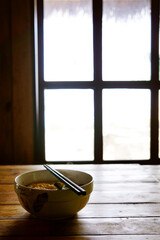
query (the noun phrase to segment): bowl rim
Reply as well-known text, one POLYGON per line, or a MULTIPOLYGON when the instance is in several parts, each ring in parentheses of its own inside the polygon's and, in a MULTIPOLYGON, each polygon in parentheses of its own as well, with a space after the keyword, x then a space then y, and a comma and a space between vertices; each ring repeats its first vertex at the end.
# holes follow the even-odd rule
MULTIPOLYGON (((48 172, 48 170, 44 169, 39 169, 41 170, 36 170, 25 172, 16 176, 14 181, 15 185, 18 185, 16 186, 20 187, 30 190, 38 192, 44 191, 51 192, 57 192, 57 190, 51 189, 37 189, 30 187, 27 186, 19 183, 17 180, 24 175, 36 172, 41 172, 43 171, 48 172)), ((90 176, 90 174, 86 172, 73 169, 62 169, 58 168, 55 170, 62 171, 60 170, 64 171, 62 170, 67 171, 72 171, 76 172, 83 173, 91 177, 91 181, 90 181, 87 183, 80 186, 83 187, 84 187, 88 185, 93 183, 93 178, 91 174, 90 176)), ((69 188, 65 189, 62 191, 71 191, 71 189, 69 188)))

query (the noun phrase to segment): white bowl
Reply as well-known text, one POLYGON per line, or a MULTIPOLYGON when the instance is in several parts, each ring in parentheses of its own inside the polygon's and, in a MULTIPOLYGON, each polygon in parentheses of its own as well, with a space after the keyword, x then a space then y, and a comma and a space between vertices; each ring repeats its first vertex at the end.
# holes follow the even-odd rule
POLYGON ((34 182, 38 182, 57 181, 57 178, 47 170, 43 170, 28 172, 20 175, 15 178, 15 191, 17 194, 20 203, 23 207, 25 209, 30 213, 40 218, 51 219, 59 219, 68 218, 74 215, 83 208, 84 208, 88 201, 91 193, 93 189, 93 180, 92 176, 87 173, 79 171, 74 170, 62 169, 57 169, 57 170, 76 183, 86 190, 86 195, 78 195, 70 189, 60 190, 36 189, 27 187, 27 185, 34 182))

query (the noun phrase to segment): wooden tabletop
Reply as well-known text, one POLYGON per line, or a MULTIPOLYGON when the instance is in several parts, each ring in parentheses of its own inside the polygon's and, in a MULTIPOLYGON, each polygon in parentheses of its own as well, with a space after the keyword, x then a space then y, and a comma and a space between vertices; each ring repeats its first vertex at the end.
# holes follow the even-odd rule
POLYGON ((21 240, 31 239, 38 240, 49 240, 53 239, 62 240, 133 240, 160 240, 160 165, 151 166, 147 165, 130 164, 114 165, 95 165, 91 164, 83 165, 75 165, 56 165, 57 169, 64 168, 81 170, 90 173, 94 179, 94 189, 89 201, 85 208, 80 211, 74 218, 60 221, 50 221, 38 219, 26 212, 21 206, 14 191, 14 180, 17 175, 32 170, 44 169, 42 165, 0 166, 0 239, 9 240, 21 240))

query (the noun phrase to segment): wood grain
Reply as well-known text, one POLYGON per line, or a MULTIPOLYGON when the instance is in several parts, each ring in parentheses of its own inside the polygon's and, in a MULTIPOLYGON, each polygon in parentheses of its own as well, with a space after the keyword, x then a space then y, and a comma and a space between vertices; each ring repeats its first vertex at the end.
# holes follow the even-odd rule
POLYGON ((34 162, 34 98, 34 92, 33 85, 34 87, 33 68, 33 33, 32 18, 32 5, 33 1, 23 0, 24 1, 16 0, 11 0, 11 16, 12 26, 11 30, 12 38, 12 62, 13 88, 13 119, 13 123, 14 133, 13 137, 14 151, 14 159, 16 164, 21 163, 21 164, 34 162))
POLYGON ((7 165, 0 166, 0 172, 1 176, 0 181, 0 239, 11 240, 19 239, 30 240, 34 239, 47 240, 55 239, 60 240, 131 240, 160 240, 160 182, 157 181, 160 171, 160 167, 156 166, 124 165, 96 165, 81 165, 75 164, 73 165, 56 165, 56 168, 63 168, 76 169, 88 172, 94 177, 94 189, 89 201, 85 208, 78 213, 73 218, 59 221, 50 221, 39 219, 31 215, 22 208, 14 191, 14 180, 17 175, 28 171, 44 169, 42 165, 19 165, 15 166, 7 165))
MULTIPOLYGON (((89 204, 76 215, 75 218, 101 218, 130 217, 159 217, 160 215, 160 203, 153 203, 143 204, 140 203, 136 204, 99 204, 97 209, 97 204, 89 204)), ((35 218, 35 217, 31 215, 22 207, 17 203, 15 206, 14 204, 10 205, 6 204, 0 205, 0 219, 20 219, 31 218, 35 218)))
MULTIPOLYGON (((128 235, 130 236, 124 235, 106 235, 96 236, 90 235, 92 236, 58 236, 54 237, 54 240, 158 240, 160 239, 160 235, 128 235)), ((53 236, 37 236, 39 237, 34 236, 30 236, 28 237, 24 236, 23 235, 23 240, 53 240, 53 236)), ((12 239, 13 240, 21 240, 22 238, 21 236, 15 236, 17 237, 12 236, 12 238, 8 237, 1 237, 0 235, 0 240, 8 240, 12 239)))
MULTIPOLYGON (((94 191, 91 195, 90 200, 89 198, 89 203, 100 203, 98 204, 109 203, 155 203, 159 201, 160 197, 160 193, 145 193, 119 192, 108 192, 104 191, 102 192, 98 192, 94 191)), ((4 194, 0 194, 0 203, 5 204, 11 204, 12 201, 14 205, 18 203, 18 199, 17 198, 16 193, 12 192, 4 192, 4 194)))
POLYGON ((11 164, 13 163, 12 158, 13 151, 12 146, 13 140, 13 136, 12 109, 12 81, 11 74, 12 70, 11 59, 11 44, 10 23, 10 2, 11 1, 7 0, 5 1, 1 1, 0 14, 0 27, 1 31, 0 36, 0 154, 0 160, 1 164, 11 164))
POLYGON ((34 163, 34 81, 33 54, 34 50, 33 39, 33 0, 2 0, 0 10, 0 28, 1 30, 0 37, 0 108, 0 160, 1 164, 18 164, 16 163, 25 164, 34 163))
POLYGON ((0 236, 34 236, 38 235, 43 236, 58 236, 63 234, 63 236, 72 236, 77 235, 81 236, 86 235, 101 235, 103 232, 103 235, 112 234, 117 235, 115 234, 136 235, 142 234, 147 235, 160 235, 160 218, 153 218, 151 217, 146 219, 144 218, 113 218, 79 219, 74 219, 61 221, 61 223, 57 221, 46 221, 33 219, 17 220, 0 220, 0 236))

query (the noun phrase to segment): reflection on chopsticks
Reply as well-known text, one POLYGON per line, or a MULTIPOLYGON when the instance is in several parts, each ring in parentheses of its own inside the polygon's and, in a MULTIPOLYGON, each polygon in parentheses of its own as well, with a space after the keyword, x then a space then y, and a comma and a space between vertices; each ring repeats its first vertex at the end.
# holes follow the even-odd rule
POLYGON ((56 170, 52 168, 45 164, 44 167, 48 170, 55 176, 64 183, 73 191, 77 194, 80 195, 86 195, 86 191, 78 185, 59 172, 56 170))

